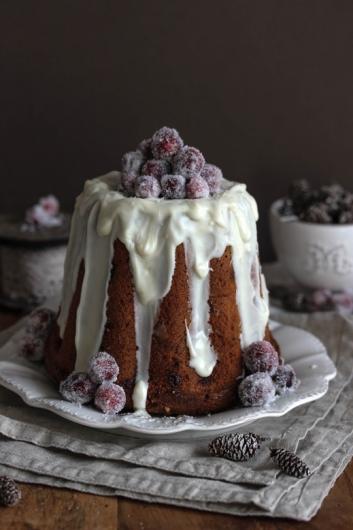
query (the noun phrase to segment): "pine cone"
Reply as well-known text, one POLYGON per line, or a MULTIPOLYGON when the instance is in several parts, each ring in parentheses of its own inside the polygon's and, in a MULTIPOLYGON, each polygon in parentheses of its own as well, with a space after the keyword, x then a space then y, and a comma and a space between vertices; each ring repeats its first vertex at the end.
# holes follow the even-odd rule
POLYGON ((309 468, 298 456, 293 453, 289 451, 284 449, 270 448, 271 453, 271 457, 278 465, 281 470, 287 474, 294 477, 299 478, 303 478, 309 476, 311 473, 309 468))
POLYGON ((0 476, 0 504, 4 506, 13 506, 17 504, 21 498, 21 492, 14 480, 6 476, 0 476))
POLYGON ((267 439, 253 433, 248 433, 244 434, 240 433, 234 433, 220 436, 211 441, 208 448, 209 454, 235 461, 246 461, 253 457, 258 449, 260 448, 261 443, 267 439))

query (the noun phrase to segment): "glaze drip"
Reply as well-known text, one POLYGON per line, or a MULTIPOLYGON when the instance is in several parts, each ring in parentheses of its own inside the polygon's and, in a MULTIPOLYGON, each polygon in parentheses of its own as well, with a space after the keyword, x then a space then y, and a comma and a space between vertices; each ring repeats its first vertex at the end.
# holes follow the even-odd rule
POLYGON ((210 376, 217 361, 217 355, 213 350, 209 338, 210 334, 209 315, 209 268, 202 270, 202 275, 194 273, 194 267, 197 266, 197 257, 194 253, 193 247, 188 240, 184 244, 186 252, 185 253, 188 271, 188 279, 190 295, 191 315, 191 322, 189 328, 186 324, 186 338, 188 347, 190 354, 190 366, 196 371, 199 376, 204 377, 210 376))
POLYGON ((136 380, 133 395, 133 404, 135 410, 146 410, 146 405, 149 375, 149 367, 151 343, 155 320, 159 305, 159 301, 153 301, 143 305, 135 294, 134 300, 135 316, 135 328, 137 352, 137 367, 136 380))
POLYGON ((212 198, 193 200, 142 199, 124 196, 117 191, 120 177, 119 172, 112 172, 99 178, 87 181, 83 192, 77 199, 65 267, 65 278, 59 323, 61 336, 63 336, 81 261, 85 263, 85 274, 76 323, 76 370, 86 370, 89 357, 99 349, 104 331, 109 278, 115 240, 119 239, 128 250, 135 288, 135 323, 137 347, 137 375, 133 398, 135 409, 145 409, 148 389, 148 371, 151 339, 155 318, 160 302, 170 290, 174 271, 176 247, 180 244, 185 244, 187 260, 192 311, 191 323, 186 333, 190 356, 190 365, 202 378, 210 375, 216 363, 217 355, 210 346, 208 314, 209 266, 211 259, 221 257, 228 246, 232 247, 232 261, 237 288, 236 299, 241 321, 241 345, 245 347, 254 341, 263 339, 268 318, 268 304, 266 287, 262 278, 262 297, 260 283, 254 284, 251 277, 253 263, 257 260, 257 246, 256 223, 258 215, 255 200, 246 192, 246 185, 223 180, 221 192, 212 198))

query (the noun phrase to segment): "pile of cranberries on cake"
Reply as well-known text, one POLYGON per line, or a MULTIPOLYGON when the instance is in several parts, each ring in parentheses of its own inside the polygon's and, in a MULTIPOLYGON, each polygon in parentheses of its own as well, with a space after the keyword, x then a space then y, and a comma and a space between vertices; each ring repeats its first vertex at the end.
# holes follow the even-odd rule
POLYGON ((185 145, 177 130, 167 127, 163 127, 155 132, 151 138, 143 140, 138 146, 136 150, 125 153, 122 158, 122 164, 121 181, 118 190, 126 196, 142 198, 189 199, 206 198, 220 192, 222 177, 222 172, 217 166, 207 163, 201 151, 196 148, 185 145))
POLYGON ((61 382, 59 390, 62 396, 67 400, 73 403, 81 405, 93 402, 96 407, 105 414, 112 415, 117 414, 122 411, 126 403, 126 396, 123 388, 116 383, 119 373, 119 368, 114 358, 106 352, 97 352, 89 361, 88 373, 82 372, 74 372, 61 382))
POLYGON ((280 356, 274 347, 270 342, 264 340, 253 343, 243 351, 243 359, 245 367, 245 376, 240 383, 238 389, 239 398, 242 404, 247 407, 265 405, 273 400, 276 395, 282 395, 289 390, 297 388, 299 383, 293 368, 288 364, 281 364, 280 356))

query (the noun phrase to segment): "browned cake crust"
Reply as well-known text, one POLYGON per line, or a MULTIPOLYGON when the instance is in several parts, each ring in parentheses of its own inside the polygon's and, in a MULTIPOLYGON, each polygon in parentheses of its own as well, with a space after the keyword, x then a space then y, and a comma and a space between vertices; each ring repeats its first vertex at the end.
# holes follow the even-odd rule
POLYGON ((101 350, 109 352, 116 360, 119 366, 119 371, 118 382, 125 390, 127 399, 126 410, 132 410, 132 396, 135 380, 137 363, 136 356, 135 322, 134 305, 134 296, 133 279, 129 263, 129 254, 123 243, 116 239, 114 246, 114 254, 110 281, 108 289, 107 319, 101 347, 101 350))
POLYGON ((211 376, 201 377, 189 366, 190 354, 186 341, 186 324, 190 323, 189 289, 185 261, 184 248, 181 244, 176 251, 176 266, 171 289, 162 302, 152 341, 147 409, 151 413, 168 415, 183 414, 200 415, 225 409, 234 403, 236 394, 237 378, 241 373, 242 369, 239 335, 239 317, 235 302, 235 288, 234 275, 231 262, 231 250, 227 249, 222 258, 212 260, 210 279, 210 323, 212 328, 211 341, 219 358, 211 376))
POLYGON ((192 370, 188 366, 189 354, 187 350, 186 337, 186 327, 190 322, 190 313, 187 272, 185 261, 184 245, 179 245, 176 250, 176 260, 174 274, 171 288, 161 303, 160 308, 152 338, 149 374, 149 383, 147 405, 147 410, 152 413, 169 415, 184 413, 197 407, 198 396, 193 395, 198 385, 193 377, 192 370))
MULTIPOLYGON (((211 343, 217 354, 217 363, 210 377, 201 377, 189 366, 190 355, 186 341, 186 325, 190 324, 190 307, 188 277, 185 260, 184 245, 177 246, 175 268, 171 289, 161 303, 152 338, 149 372, 149 383, 147 401, 147 411, 153 414, 170 415, 182 414, 201 415, 226 409, 232 406, 236 400, 238 379, 242 372, 242 361, 240 343, 241 324, 235 296, 236 288, 232 263, 232 252, 229 246, 222 257, 211 260, 209 305, 210 311, 211 343)), ((108 352, 116 358, 120 368, 118 383, 124 387, 127 398, 126 411, 132 411, 132 396, 136 373, 136 350, 133 277, 130 268, 128 251, 118 239, 115 243, 111 277, 108 290, 107 319, 101 349, 108 352)), ((75 345, 75 324, 84 273, 84 263, 80 267, 76 288, 71 304, 67 323, 63 339, 59 338, 59 330, 56 323, 48 341, 45 362, 49 374, 58 382, 74 370, 76 356, 75 345)), ((274 343, 270 331, 267 329, 265 338, 274 343)))

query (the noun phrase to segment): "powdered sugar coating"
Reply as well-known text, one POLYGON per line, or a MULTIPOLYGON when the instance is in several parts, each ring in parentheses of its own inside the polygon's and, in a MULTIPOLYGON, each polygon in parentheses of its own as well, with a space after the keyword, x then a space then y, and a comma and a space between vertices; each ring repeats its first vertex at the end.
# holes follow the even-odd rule
POLYGON ((39 199, 38 203, 34 205, 26 211, 25 217, 25 221, 27 225, 34 225, 46 227, 58 226, 62 224, 63 217, 60 214, 60 204, 57 198, 53 195, 49 195, 39 199))
POLYGON ((53 194, 46 196, 41 198, 39 201, 40 206, 49 214, 47 215, 56 216, 59 214, 60 208, 60 204, 58 200, 53 194))
POLYGON ((353 292, 348 290, 344 291, 332 293, 332 301, 336 309, 340 314, 345 315, 349 315, 353 313, 353 292))
POLYGON ((122 191, 126 194, 130 196, 134 195, 135 191, 136 174, 132 173, 127 173, 123 172, 121 175, 121 181, 122 191))
POLYGON ((223 178, 223 174, 220 168, 212 164, 205 163, 205 164, 201 172, 201 177, 204 178, 208 185, 211 194, 220 192, 221 187, 221 182, 223 178))
POLYGON ((158 198, 161 192, 161 187, 158 179, 151 175, 145 175, 137 178, 135 185, 135 193, 136 197, 141 198, 158 198))
POLYGON ((126 397, 124 389, 120 386, 113 383, 107 382, 103 382, 98 388, 96 392, 94 402, 96 407, 101 410, 105 414, 117 414, 125 407, 126 401, 126 397))
POLYGON ((207 183, 200 175, 196 175, 191 177, 186 183, 186 197, 189 199, 194 199, 205 198, 209 197, 209 188, 207 183))
POLYGON ((144 157, 141 151, 137 150, 135 151, 129 151, 123 155, 121 163, 123 172, 130 174, 138 175, 141 167, 144 161, 144 157))
POLYGON ((275 373, 279 365, 279 356, 277 352, 270 342, 264 340, 262 341, 258 341, 251 344, 243 351, 243 359, 247 369, 252 373, 261 372, 268 372, 271 376, 275 373))
POLYGON ((261 406, 271 402, 275 396, 275 387, 269 373, 259 372, 258 373, 252 374, 243 379, 238 388, 238 393, 241 403, 245 406, 261 406))
POLYGON ((152 137, 142 140, 135 151, 128 151, 122 158, 122 172, 120 180, 116 188, 125 195, 131 197, 135 196, 139 198, 157 198, 161 196, 166 199, 180 199, 187 198, 191 199, 206 198, 220 191, 223 177, 222 171, 215 165, 206 163, 203 155, 198 148, 190 146, 185 146, 177 130, 169 127, 163 127, 154 133, 152 137), (160 189, 155 181, 151 180, 151 176, 157 179, 162 189, 160 189), (141 180, 141 176, 148 177, 141 180))
POLYGON ((181 199, 185 198, 186 194, 185 184, 186 182, 185 178, 181 175, 174 175, 168 174, 163 176, 161 180, 162 196, 166 199, 181 199))
POLYGON ((294 370, 291 365, 287 364, 278 367, 277 372, 273 375, 272 379, 275 385, 276 393, 280 395, 284 394, 287 390, 291 389, 295 389, 299 383, 294 370))
POLYGON ((152 156, 151 146, 152 142, 152 138, 148 138, 143 140, 138 144, 137 150, 141 151, 142 154, 145 159, 151 158, 152 156))
POLYGON ((36 362, 42 360, 44 356, 45 343, 50 332, 50 330, 55 318, 55 314, 52 310, 45 308, 38 308, 32 312, 29 316, 24 330, 24 334, 20 341, 19 354, 27 359, 27 360, 36 362))
POLYGON ((44 356, 45 342, 45 337, 31 333, 27 333, 20 339, 19 351, 19 355, 32 362, 42 361, 44 356))
POLYGON ((117 363, 113 356, 106 352, 98 352, 92 356, 89 362, 88 368, 88 372, 89 376, 94 383, 100 384, 105 381, 112 382, 116 382, 119 372, 119 368, 117 363))
POLYGON ((65 380, 60 383, 59 391, 64 398, 69 401, 78 404, 84 404, 89 402, 93 400, 97 386, 94 382, 93 383, 87 373, 79 372, 74 372, 69 375, 65 380))
POLYGON ((184 176, 188 179, 194 176, 199 175, 203 168, 205 163, 204 155, 195 147, 184 146, 178 153, 175 157, 173 163, 173 172, 176 174, 180 174, 184 176))
POLYGON ((320 310, 324 308, 329 307, 332 305, 332 292, 328 289, 316 289, 310 294, 309 301, 313 308, 313 310, 320 310))
POLYGON ((142 167, 141 172, 142 175, 149 175, 153 176, 158 179, 161 179, 162 176, 170 172, 171 167, 168 161, 166 160, 151 159, 146 161, 142 167))
POLYGON ((55 318, 55 314, 52 310, 45 308, 38 308, 31 313, 28 318, 26 326, 26 332, 32 334, 41 336, 46 338, 50 331, 51 326, 53 323, 55 318))
POLYGON ((171 160, 179 151, 183 147, 183 142, 177 130, 172 128, 167 127, 163 127, 155 132, 152 138, 152 142, 151 147, 154 158, 158 159, 171 160))

